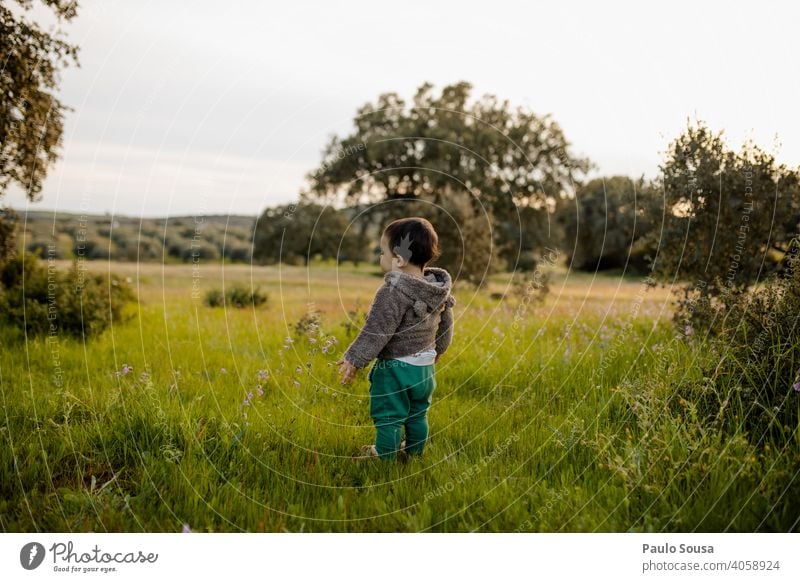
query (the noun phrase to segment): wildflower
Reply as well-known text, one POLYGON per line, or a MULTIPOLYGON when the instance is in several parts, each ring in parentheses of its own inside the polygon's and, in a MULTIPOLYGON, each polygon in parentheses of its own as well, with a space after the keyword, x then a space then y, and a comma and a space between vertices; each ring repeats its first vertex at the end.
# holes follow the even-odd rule
POLYGON ((267 379, 268 375, 268 371, 264 369, 260 369, 257 374, 260 381, 264 381, 267 379))
POLYGON ((122 368, 122 374, 125 375, 132 371, 132 367, 130 367, 126 364, 124 364, 122 368))
POLYGON ((300 382, 296 380, 293 381, 293 382, 296 387, 299 387, 300 386, 300 382))
POLYGON ((247 396, 248 401, 253 399, 253 393, 251 392, 249 392, 247 396))
POLYGON ((114 375, 116 376, 114 377, 119 377, 121 373, 120 371, 115 371, 114 375))
POLYGON ((298 365, 295 370, 297 374, 301 374, 303 371, 303 370, 302 366, 298 365))
POLYGON ((800 382, 798 382, 793 385, 793 388, 795 392, 800 392, 800 382))
POLYGON ((192 533, 192 531, 188 523, 183 523, 182 529, 182 533, 192 533))
POLYGON ((249 399, 245 398, 242 403, 242 406, 249 406, 250 404, 250 403, 249 399))
POLYGON ((313 344, 317 342, 316 338, 309 338, 309 342, 313 344))
POLYGON ((220 373, 223 374, 227 374, 227 370, 223 367, 220 369, 220 373))
POLYGON ((261 384, 257 385, 256 389, 259 396, 263 396, 264 392, 261 385, 259 385, 261 384))

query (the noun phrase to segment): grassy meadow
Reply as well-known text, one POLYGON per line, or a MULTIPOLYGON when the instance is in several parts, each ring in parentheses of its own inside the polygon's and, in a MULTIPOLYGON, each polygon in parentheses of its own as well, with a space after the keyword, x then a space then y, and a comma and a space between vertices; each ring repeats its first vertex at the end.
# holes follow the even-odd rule
POLYGON ((670 323, 672 294, 669 288, 649 288, 637 278, 571 273, 554 267, 548 296, 540 303, 508 294, 507 275, 497 275, 485 291, 456 288, 455 334, 452 346, 437 365, 437 386, 429 416, 431 436, 424 456, 402 463, 352 459, 359 446, 373 441, 365 370, 349 386, 340 386, 335 363, 354 336, 381 280, 373 267, 220 265, 108 263, 88 262, 87 268, 130 278, 139 300, 127 310, 128 319, 85 343, 62 336, 27 338, 18 329, 0 328, 0 392, 4 415, 0 424, 0 531, 181 532, 299 531, 502 532, 525 531, 788 531, 798 524, 798 441, 786 445, 704 427, 691 403, 673 397, 680 382, 702 381, 701 368, 716 357, 699 342, 676 339, 670 323), (251 282, 269 295, 268 303, 256 309, 209 308, 201 300, 205 289, 251 282))

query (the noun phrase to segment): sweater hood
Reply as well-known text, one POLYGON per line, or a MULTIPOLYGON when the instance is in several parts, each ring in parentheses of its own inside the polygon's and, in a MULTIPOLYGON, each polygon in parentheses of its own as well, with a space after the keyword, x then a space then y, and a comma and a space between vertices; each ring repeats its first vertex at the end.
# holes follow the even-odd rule
POLYGON ((390 271, 383 277, 387 284, 401 292, 409 301, 415 313, 421 317, 441 309, 443 305, 451 307, 455 304, 455 298, 451 295, 452 281, 450 274, 444 269, 436 267, 424 268, 422 279, 400 271, 390 271))

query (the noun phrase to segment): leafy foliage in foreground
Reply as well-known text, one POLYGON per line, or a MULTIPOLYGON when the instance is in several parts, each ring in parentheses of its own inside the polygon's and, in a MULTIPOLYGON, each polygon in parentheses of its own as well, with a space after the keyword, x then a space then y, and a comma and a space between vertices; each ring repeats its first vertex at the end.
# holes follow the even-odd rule
POLYGON ((98 335, 114 323, 124 322, 123 310, 126 304, 136 299, 129 284, 119 277, 85 273, 76 261, 68 271, 61 271, 50 262, 43 262, 33 255, 25 254, 13 258, 0 269, 0 321, 24 330, 31 335, 58 335, 62 333, 74 337, 89 337, 98 335))

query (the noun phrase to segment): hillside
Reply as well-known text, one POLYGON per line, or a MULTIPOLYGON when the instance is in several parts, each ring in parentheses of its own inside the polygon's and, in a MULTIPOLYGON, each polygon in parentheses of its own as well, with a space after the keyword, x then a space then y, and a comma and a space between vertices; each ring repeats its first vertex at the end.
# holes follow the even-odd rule
POLYGON ((18 247, 48 258, 67 259, 80 256, 90 259, 128 261, 187 262, 195 258, 216 260, 224 256, 229 262, 250 262, 253 229, 255 225, 256 216, 224 215, 182 216, 166 218, 144 218, 113 215, 93 215, 19 210, 18 247))

